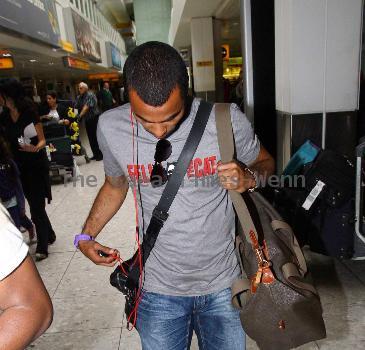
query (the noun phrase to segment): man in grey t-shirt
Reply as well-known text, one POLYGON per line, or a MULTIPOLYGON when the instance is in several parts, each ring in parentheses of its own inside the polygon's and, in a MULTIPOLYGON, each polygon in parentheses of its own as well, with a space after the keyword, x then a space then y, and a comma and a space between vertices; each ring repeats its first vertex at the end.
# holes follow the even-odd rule
MULTIPOLYGON (((235 218, 232 204, 227 193, 227 189, 243 192, 256 186, 256 178, 245 170, 245 163, 258 175, 270 175, 274 168, 273 160, 266 150, 261 146, 248 121, 236 105, 231 105, 231 117, 237 152, 237 160, 221 165, 215 122, 215 108, 211 113, 205 131, 170 210, 169 216, 144 267, 143 295, 138 307, 137 328, 141 338, 143 349, 189 349, 192 331, 196 331, 201 349, 242 350, 245 346, 244 333, 241 327, 238 312, 231 307, 230 285, 240 272, 234 252, 233 238, 235 229, 235 218)), ((82 232, 95 238, 108 221, 114 216, 123 203, 129 187, 137 185, 137 194, 140 234, 144 234, 165 186, 154 187, 150 180, 153 168, 156 144, 161 138, 171 143, 171 154, 161 165, 171 173, 194 123, 200 101, 188 99, 188 78, 184 62, 176 51, 168 45, 156 42, 149 42, 136 48, 126 61, 124 69, 125 84, 131 103, 106 112, 100 117, 98 132, 98 141, 104 157, 105 183, 99 193, 82 232)), ((93 262, 100 265, 113 266, 115 262, 112 257, 103 258, 98 255, 98 249, 110 255, 116 251, 93 241, 79 240, 79 249, 93 262)))

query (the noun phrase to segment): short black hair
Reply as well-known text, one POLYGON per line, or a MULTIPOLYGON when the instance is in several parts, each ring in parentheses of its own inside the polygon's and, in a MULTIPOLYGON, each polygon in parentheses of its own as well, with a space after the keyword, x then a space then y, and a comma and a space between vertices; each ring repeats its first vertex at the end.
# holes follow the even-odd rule
POLYGON ((46 94, 48 97, 48 95, 52 97, 52 98, 57 100, 57 95, 56 91, 52 90, 50 92, 49 90, 46 94))
POLYGON ((13 100, 15 106, 20 113, 32 111, 36 110, 34 102, 26 96, 24 88, 20 82, 14 78, 2 78, 0 81, 0 95, 6 100, 9 98, 13 100))
POLYGON ((20 99, 24 99, 25 97, 25 92, 24 88, 20 82, 14 78, 3 78, 1 79, 0 80, 0 94, 4 97, 8 97, 16 101, 20 99))
POLYGON ((174 88, 179 87, 182 98, 185 100, 188 95, 188 84, 189 80, 186 66, 181 56, 174 48, 167 44, 155 41, 149 41, 135 48, 129 56, 124 65, 123 72, 124 85, 129 93, 131 89, 136 91, 138 95, 146 104, 157 107, 163 105, 169 98, 174 88))

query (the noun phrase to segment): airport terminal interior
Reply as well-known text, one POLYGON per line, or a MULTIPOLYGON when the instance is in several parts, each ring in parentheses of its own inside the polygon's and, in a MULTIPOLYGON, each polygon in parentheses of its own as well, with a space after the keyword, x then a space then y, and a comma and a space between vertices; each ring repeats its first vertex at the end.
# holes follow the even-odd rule
MULTIPOLYGON (((57 239, 50 244, 45 255, 39 254, 35 237, 21 224, 20 230, 52 301, 54 312, 52 325, 42 335, 27 346, 28 350, 139 350, 143 347, 136 328, 129 330, 124 310, 126 298, 108 282, 114 268, 95 265, 74 246, 74 235, 81 233, 93 203, 105 180, 103 155, 95 144, 97 123, 93 129, 84 118, 78 118, 83 109, 82 96, 84 86, 95 100, 98 117, 110 110, 128 106, 129 98, 123 74, 124 65, 133 50, 147 42, 156 41, 168 44, 178 52, 186 67, 189 96, 213 103, 229 103, 250 122, 260 142, 276 161, 274 175, 257 190, 292 228, 307 261, 309 278, 319 294, 327 336, 296 347, 302 350, 365 350, 365 204, 365 75, 364 0, 30 0, 0 0, 0 121, 7 108, 2 105, 2 80, 12 78, 20 82, 28 99, 32 101, 42 121, 52 200, 46 210, 57 239), (67 123, 60 123, 59 111, 56 124, 52 123, 52 101, 63 109, 67 123)), ((130 188, 123 205, 98 236, 98 243, 117 249, 125 261, 139 249, 135 236, 136 222, 134 190, 130 188)), ((215 174, 210 166, 201 161, 191 163, 188 172, 215 174)), ((152 163, 149 170, 136 165, 133 171, 144 178, 152 174, 152 163)), ((159 162, 155 156, 155 162, 171 177, 168 157, 159 162)), ((261 349, 252 337, 246 336, 246 350, 261 349)), ((190 349, 199 350, 198 336, 193 333, 190 349)), ((267 314, 259 312, 252 317, 265 319, 267 314)), ((26 214, 34 221, 26 202, 26 214)), ((185 260, 193 259, 181 250, 185 260)), ((254 173, 255 186, 261 182, 254 173)), ((275 346, 264 350, 282 350, 275 346)))

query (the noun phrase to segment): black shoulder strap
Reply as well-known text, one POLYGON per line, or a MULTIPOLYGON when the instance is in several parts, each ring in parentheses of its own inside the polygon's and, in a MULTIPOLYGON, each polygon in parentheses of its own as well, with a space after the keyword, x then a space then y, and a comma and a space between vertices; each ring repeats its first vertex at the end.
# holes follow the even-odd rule
POLYGON ((142 246, 143 258, 144 265, 155 243, 159 233, 168 217, 168 212, 173 201, 177 193, 185 175, 188 167, 194 155, 199 144, 209 118, 213 105, 205 101, 201 101, 193 124, 189 135, 172 174, 168 181, 158 204, 153 211, 152 217, 143 240, 142 246))

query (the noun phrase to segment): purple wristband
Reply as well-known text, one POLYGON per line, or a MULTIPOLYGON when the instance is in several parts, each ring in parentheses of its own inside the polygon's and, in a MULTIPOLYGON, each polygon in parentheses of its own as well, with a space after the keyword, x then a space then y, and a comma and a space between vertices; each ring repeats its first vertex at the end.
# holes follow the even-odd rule
POLYGON ((90 241, 94 240, 94 237, 91 236, 86 234, 79 234, 75 236, 74 243, 74 245, 78 250, 79 246, 78 248, 79 241, 83 240, 90 241))

